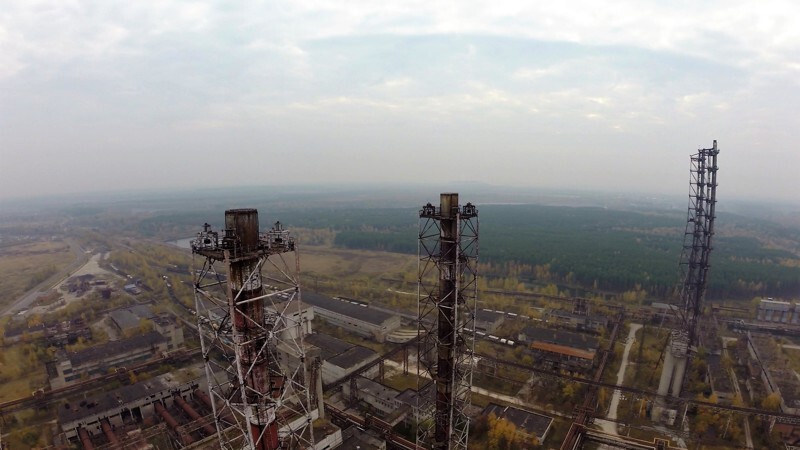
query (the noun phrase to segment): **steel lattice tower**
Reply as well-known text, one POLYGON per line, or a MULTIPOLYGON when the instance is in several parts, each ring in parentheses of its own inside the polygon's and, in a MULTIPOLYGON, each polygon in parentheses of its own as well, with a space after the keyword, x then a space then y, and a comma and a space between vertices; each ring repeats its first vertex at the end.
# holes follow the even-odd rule
POLYGON ((689 203, 681 262, 684 280, 681 291, 682 314, 689 340, 689 347, 698 345, 697 328, 697 319, 701 314, 707 281, 714 230, 717 179, 717 156, 719 151, 715 140, 711 149, 698 149, 698 153, 691 156, 689 203))
POLYGON ((668 391, 674 396, 680 396, 689 356, 698 344, 697 324, 703 309, 703 301, 706 289, 714 229, 717 179, 717 157, 719 150, 715 139, 712 148, 699 149, 697 153, 691 156, 690 171, 690 189, 687 219, 680 265, 683 277, 683 282, 680 292, 680 303, 677 311, 680 316, 682 328, 672 331, 664 361, 664 366, 658 390, 660 395, 667 395, 668 391))
POLYGON ((417 444, 426 447, 431 446, 434 450, 467 449, 468 441, 469 421, 464 408, 470 404, 474 348, 475 315, 477 296, 478 224, 478 210, 470 203, 460 207, 457 193, 442 193, 439 208, 428 203, 419 211, 418 270, 418 366, 417 444))
POLYGON ((200 338, 209 392, 221 449, 273 450, 280 448, 312 448, 314 440, 311 423, 319 414, 311 408, 309 373, 311 369, 305 354, 303 338, 309 327, 301 305, 299 281, 299 260, 295 241, 279 223, 266 233, 259 233, 258 212, 254 209, 238 209, 225 211, 225 226, 222 237, 207 224, 192 243, 195 272, 194 288, 200 338))

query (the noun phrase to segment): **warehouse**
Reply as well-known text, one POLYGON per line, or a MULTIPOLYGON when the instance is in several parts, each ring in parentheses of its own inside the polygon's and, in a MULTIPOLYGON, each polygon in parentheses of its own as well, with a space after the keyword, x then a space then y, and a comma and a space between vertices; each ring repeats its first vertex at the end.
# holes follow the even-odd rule
MULTIPOLYGON (((375 352, 367 348, 346 342, 331 336, 319 333, 315 333, 305 337, 305 342, 320 349, 323 362, 322 367, 322 380, 324 384, 332 383, 356 371, 362 367, 378 359, 379 355, 375 352)), ((367 377, 373 377, 377 375, 377 366, 361 374, 367 377)))
POLYGON ((79 351, 71 353, 61 350, 57 352, 55 362, 48 364, 48 372, 51 388, 55 389, 73 384, 96 375, 107 374, 110 369, 138 364, 147 360, 160 357, 164 352, 168 351, 169 340, 156 331, 152 331, 145 334, 96 346, 89 347, 79 351))
POLYGON ((388 335, 401 327, 400 317, 362 305, 355 304, 350 301, 336 299, 311 292, 303 292, 302 301, 313 306, 315 315, 329 322, 346 330, 369 338, 373 338, 379 342, 384 342, 388 335))
POLYGON ((593 367, 599 343, 598 339, 591 335, 546 328, 527 326, 519 334, 518 338, 519 342, 526 344, 532 351, 537 363, 552 369, 561 369, 573 371, 582 371, 593 367))

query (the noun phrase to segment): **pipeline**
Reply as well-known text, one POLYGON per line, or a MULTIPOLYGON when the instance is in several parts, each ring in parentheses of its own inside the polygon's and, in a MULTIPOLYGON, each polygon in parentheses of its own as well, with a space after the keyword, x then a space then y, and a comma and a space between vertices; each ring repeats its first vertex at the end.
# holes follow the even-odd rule
POLYGON ((175 401, 192 419, 200 424, 207 435, 212 435, 216 433, 216 429, 206 422, 195 409, 184 400, 180 395, 175 396, 175 401))
POLYGON ((188 445, 193 443, 194 439, 187 433, 183 430, 179 429, 180 425, 170 413, 166 409, 160 402, 155 402, 154 404, 156 412, 161 416, 171 429, 177 433, 182 441, 183 445, 188 445))
POLYGON ((325 405, 326 412, 333 418, 349 424, 362 428, 370 428, 383 435, 387 442, 396 448, 404 450, 425 450, 425 448, 416 445, 416 444, 393 433, 392 425, 372 415, 365 418, 341 410, 326 402, 325 405))
MULTIPOLYGON (((206 405, 209 409, 214 410, 210 397, 203 391, 199 389, 194 389, 194 395, 201 400, 202 403, 206 405)), ((220 411, 217 407, 218 414, 226 421, 230 424, 235 423, 233 416, 229 410, 224 410, 220 411)))
POLYGON ((84 450, 94 450, 94 446, 93 445, 90 437, 88 433, 85 428, 81 427, 78 431, 84 450))
POLYGON ((118 438, 113 431, 108 419, 103 419, 100 421, 102 430, 111 444, 111 448, 119 448, 121 444, 118 438))

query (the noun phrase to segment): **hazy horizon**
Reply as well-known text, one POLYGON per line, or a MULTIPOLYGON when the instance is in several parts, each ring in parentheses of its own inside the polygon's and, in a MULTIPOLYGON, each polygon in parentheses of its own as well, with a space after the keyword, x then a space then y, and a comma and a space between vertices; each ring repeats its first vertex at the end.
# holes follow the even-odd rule
POLYGON ((690 4, 643 2, 492 3, 364 2, 327 6, 312 2, 280 1, 257 5, 241 4, 145 2, 113 5, 91 1, 5 1, 0 31, 0 200, 79 193, 310 184, 375 183, 442 185, 474 182, 516 188, 641 193, 648 195, 686 196, 690 154, 719 142, 719 198, 797 203, 800 129, 795 108, 799 102, 800 5, 781 1, 690 4))

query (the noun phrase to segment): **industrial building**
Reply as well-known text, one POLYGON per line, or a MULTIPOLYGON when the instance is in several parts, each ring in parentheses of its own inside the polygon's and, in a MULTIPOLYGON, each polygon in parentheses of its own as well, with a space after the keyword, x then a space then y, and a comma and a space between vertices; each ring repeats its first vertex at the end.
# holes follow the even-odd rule
POLYGON ((482 332, 488 334, 493 334, 501 327, 505 320, 505 313, 487 309, 481 309, 476 312, 475 323, 475 332, 482 332))
POLYGON ((573 371, 581 371, 591 368, 594 364, 599 342, 597 338, 591 335, 560 330, 530 326, 526 326, 518 335, 518 342, 526 344, 533 353, 537 363, 553 369, 561 369, 573 371))
MULTIPOLYGON (((375 352, 365 347, 355 345, 328 335, 319 333, 315 333, 305 336, 305 342, 319 348, 321 352, 322 366, 322 382, 326 384, 340 379, 356 371, 362 367, 378 359, 379 355, 375 352)), ((373 377, 377 375, 378 367, 366 371, 363 375, 367 377, 373 377)))
POLYGON ((49 379, 51 388, 56 389, 73 384, 83 379, 102 374, 107 374, 110 369, 135 365, 148 360, 160 357, 163 353, 168 351, 171 341, 156 331, 152 331, 145 334, 86 348, 76 352, 69 353, 60 349, 56 354, 56 360, 47 365, 49 379))
POLYGON ((187 446, 198 438, 210 435, 216 432, 212 421, 201 417, 200 411, 209 411, 208 406, 201 406, 196 396, 201 386, 195 381, 180 383, 171 380, 169 376, 163 376, 85 398, 76 399, 65 403, 58 410, 59 425, 67 441, 80 441, 85 448, 104 443, 118 444, 125 439, 129 432, 141 429, 147 423, 153 423, 157 415, 169 425, 174 439, 187 446))
POLYGON ((556 325, 580 331, 590 331, 595 333, 599 333, 608 327, 610 320, 608 317, 600 315, 583 314, 567 311, 555 309, 550 309, 545 311, 543 319, 547 322, 556 325))
POLYGON ((369 405, 384 416, 395 415, 400 411, 406 411, 409 409, 398 402, 397 397, 400 393, 399 391, 367 378, 361 377, 355 377, 348 383, 343 384, 342 389, 343 397, 363 402, 369 405))
POLYGON ((800 323, 800 308, 795 304, 790 302, 774 300, 769 298, 760 300, 757 311, 757 320, 765 322, 790 324, 796 324, 800 323))
POLYGON ((168 313, 156 314, 152 310, 148 305, 135 305, 129 307, 113 310, 108 313, 108 318, 113 328, 119 335, 124 336, 139 333, 142 325, 143 321, 148 321, 153 324, 153 329, 168 339, 167 350, 173 350, 183 345, 184 341, 184 337, 182 328, 178 323, 176 317, 168 313))
POLYGON ((409 407, 413 414, 407 416, 407 424, 412 425, 418 423, 424 419, 432 416, 435 410, 435 406, 433 400, 436 388, 433 382, 428 382, 421 390, 421 395, 417 390, 409 388, 403 391, 395 397, 397 402, 401 407, 409 407))
POLYGON ((374 339, 378 342, 384 342, 389 334, 400 328, 401 321, 399 316, 391 314, 364 306, 355 305, 349 301, 339 300, 315 293, 303 291, 302 302, 313 306, 315 315, 350 332, 363 336, 374 339))
POLYGON ((507 420, 515 425, 518 432, 524 433, 529 438, 537 438, 540 444, 544 442, 552 427, 554 420, 553 418, 545 415, 532 412, 509 406, 503 406, 493 403, 489 403, 483 411, 483 415, 494 414, 497 418, 507 420))
POLYGON ((25 341, 30 342, 41 339, 45 341, 47 346, 62 347, 68 344, 74 344, 80 337, 87 340, 92 338, 92 331, 81 318, 46 324, 40 323, 30 326, 25 322, 18 320, 13 320, 7 323, 3 337, 5 344, 14 344, 25 341))

